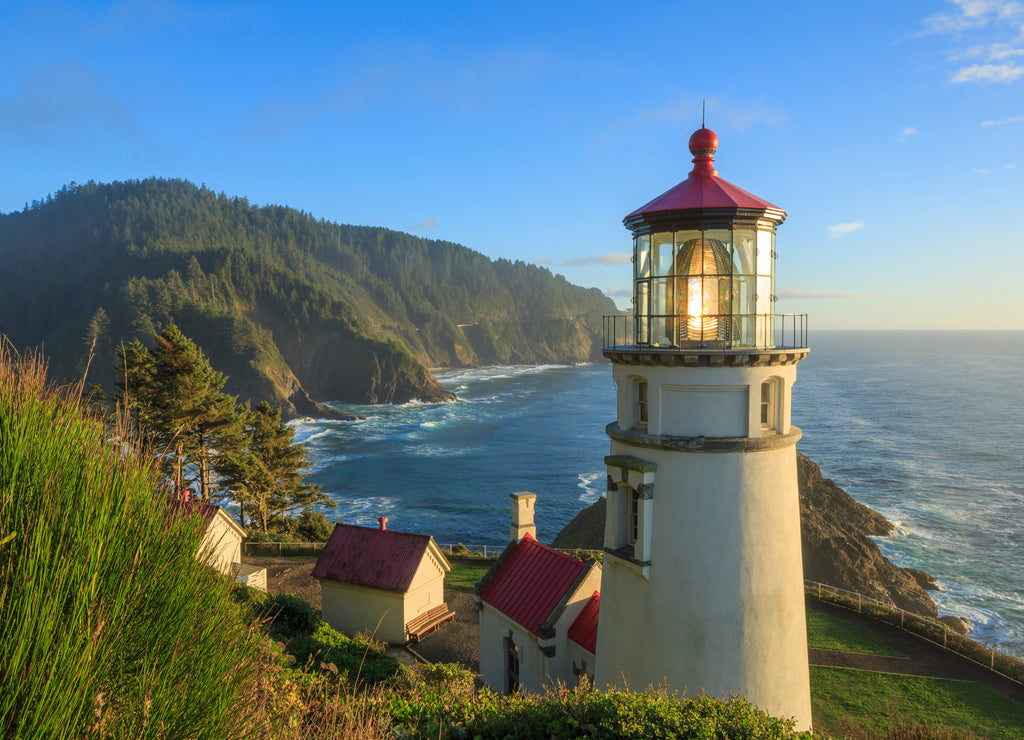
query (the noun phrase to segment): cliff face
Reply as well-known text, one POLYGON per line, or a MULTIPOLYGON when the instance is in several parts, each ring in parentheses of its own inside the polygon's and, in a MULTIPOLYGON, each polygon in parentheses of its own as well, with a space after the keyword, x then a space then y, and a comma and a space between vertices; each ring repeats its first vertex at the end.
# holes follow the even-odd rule
MULTIPOLYGON (((933 617, 938 615, 937 606, 922 586, 935 583, 926 573, 898 567, 885 557, 868 537, 888 535, 894 526, 880 514, 857 502, 832 481, 823 477, 817 464, 804 456, 797 454, 804 578, 862 594, 883 601, 891 601, 899 607, 915 613, 933 617)), ((602 549, 603 543, 606 499, 601 498, 574 518, 554 540, 553 546, 563 548, 602 549)))

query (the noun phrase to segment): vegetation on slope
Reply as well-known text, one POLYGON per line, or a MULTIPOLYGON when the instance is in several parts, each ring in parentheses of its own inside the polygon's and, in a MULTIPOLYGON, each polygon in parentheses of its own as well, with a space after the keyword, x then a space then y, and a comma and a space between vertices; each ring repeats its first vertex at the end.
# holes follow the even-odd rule
POLYGON ((424 367, 519 362, 580 361, 596 357, 602 315, 616 312, 613 304, 598 291, 581 289, 539 267, 488 258, 462 246, 377 228, 333 224, 292 209, 275 206, 260 207, 178 180, 150 180, 69 186, 20 212, 0 216, 0 329, 19 347, 45 346, 59 378, 81 377, 91 347, 99 359, 91 377, 111 388, 118 372, 106 363, 120 344, 151 337, 173 321, 209 351, 213 365, 230 376, 228 393, 283 406, 287 415, 316 412, 310 398, 373 403, 449 398, 424 367))
POLYGON ((0 534, 0 714, 0 735, 13 738, 107 737, 226 737, 239 734, 250 721, 250 709, 237 699, 250 691, 260 659, 259 635, 241 619, 224 578, 194 559, 203 531, 202 518, 170 520, 152 456, 140 455, 122 427, 112 430, 82 412, 72 394, 48 389, 42 364, 37 359, 12 357, 0 345, 0 534))

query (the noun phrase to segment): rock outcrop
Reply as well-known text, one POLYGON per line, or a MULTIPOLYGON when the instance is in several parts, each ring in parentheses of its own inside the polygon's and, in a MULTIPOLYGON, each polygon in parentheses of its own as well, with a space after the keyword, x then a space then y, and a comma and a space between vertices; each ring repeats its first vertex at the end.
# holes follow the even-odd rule
MULTIPOLYGON (((900 568, 883 555, 870 537, 889 535, 894 527, 885 517, 857 502, 831 480, 824 478, 818 465, 804 456, 797 454, 804 575, 805 579, 856 592, 922 615, 936 617, 939 610, 924 588, 935 587, 934 578, 918 570, 900 568)), ((563 548, 602 549, 606 499, 601 498, 574 518, 554 540, 553 546, 563 548)))

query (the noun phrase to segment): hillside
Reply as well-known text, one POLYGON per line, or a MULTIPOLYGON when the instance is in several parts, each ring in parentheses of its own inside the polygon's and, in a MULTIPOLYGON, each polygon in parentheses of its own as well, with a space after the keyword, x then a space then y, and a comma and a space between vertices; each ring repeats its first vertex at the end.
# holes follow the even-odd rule
POLYGON ((113 362, 117 345, 137 338, 145 342, 172 320, 204 349, 217 369, 230 376, 226 392, 283 406, 287 416, 325 412, 314 400, 371 403, 447 400, 451 398, 425 367, 598 360, 602 315, 617 313, 614 304, 597 290, 577 287, 541 267, 490 259, 466 247, 379 228, 333 224, 287 207, 260 206, 179 180, 146 180, 69 186, 17 212, 0 216, 0 330, 17 348, 44 347, 54 375, 65 380, 81 377, 91 348, 95 354, 88 380, 111 392, 118 374, 113 362))

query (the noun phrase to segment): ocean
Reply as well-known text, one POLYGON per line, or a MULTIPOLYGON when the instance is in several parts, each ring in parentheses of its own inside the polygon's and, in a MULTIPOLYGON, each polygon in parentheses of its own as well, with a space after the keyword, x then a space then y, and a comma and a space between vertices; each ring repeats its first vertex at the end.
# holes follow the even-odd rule
MULTIPOLYGON (((932 593, 941 611, 966 617, 975 625, 972 637, 1024 658, 1024 440, 1024 387, 1018 375, 1024 356, 1024 332, 818 332, 811 336, 809 357, 800 363, 793 395, 792 421, 804 431, 798 449, 821 466, 824 475, 897 525, 893 536, 875 539, 884 553, 900 566, 920 568, 937 578, 942 590, 932 593)), ((538 539, 549 542, 577 512, 603 495, 608 439, 603 429, 615 416, 615 390, 609 364, 513 366, 434 372, 442 384, 460 397, 459 403, 380 406, 331 404, 340 410, 368 417, 358 423, 307 419, 295 422, 296 437, 306 445, 315 464, 307 477, 331 496, 338 508, 326 511, 329 520, 374 527, 379 516, 389 517, 389 528, 431 534, 440 543, 500 548, 509 535, 510 493, 528 491, 537 494, 538 539)))

